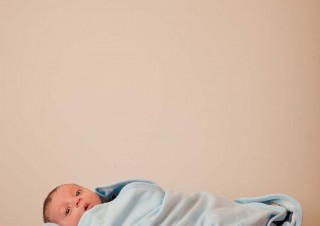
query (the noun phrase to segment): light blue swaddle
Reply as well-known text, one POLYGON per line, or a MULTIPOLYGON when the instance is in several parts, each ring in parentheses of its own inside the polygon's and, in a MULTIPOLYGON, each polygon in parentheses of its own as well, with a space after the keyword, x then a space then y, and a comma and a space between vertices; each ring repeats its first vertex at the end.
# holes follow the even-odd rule
MULTIPOLYGON (((208 225, 222 226, 226 225, 249 226, 272 226, 276 225, 291 226, 301 226, 302 222, 302 211, 298 202, 289 196, 279 194, 263 196, 254 198, 247 198, 237 199, 233 201, 223 197, 209 193, 203 192, 188 194, 171 191, 165 191, 153 182, 141 180, 130 180, 103 187, 96 188, 96 191, 99 196, 109 199, 113 196, 118 196, 109 202, 98 205, 83 214, 78 226, 173 226, 204 226, 208 225), (275 206, 270 204, 274 202, 280 205, 275 206)), ((45 226, 50 226, 46 223, 45 226)))

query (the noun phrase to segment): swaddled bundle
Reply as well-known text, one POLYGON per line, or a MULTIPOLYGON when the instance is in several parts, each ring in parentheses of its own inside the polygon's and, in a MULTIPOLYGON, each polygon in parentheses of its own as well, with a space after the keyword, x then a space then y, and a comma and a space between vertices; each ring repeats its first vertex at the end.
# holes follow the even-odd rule
POLYGON ((233 201, 223 197, 209 193, 200 192, 189 195, 184 193, 162 190, 159 186, 152 182, 139 180, 131 180, 122 182, 109 186, 96 188, 96 193, 100 196, 101 200, 106 200, 103 204, 97 205, 84 213, 79 222, 78 226, 174 226, 213 226, 211 225, 220 226, 234 225, 241 226, 271 226, 275 225, 292 226, 300 226, 302 223, 302 211, 299 203, 289 196, 283 195, 270 195, 261 197, 238 199, 233 201))

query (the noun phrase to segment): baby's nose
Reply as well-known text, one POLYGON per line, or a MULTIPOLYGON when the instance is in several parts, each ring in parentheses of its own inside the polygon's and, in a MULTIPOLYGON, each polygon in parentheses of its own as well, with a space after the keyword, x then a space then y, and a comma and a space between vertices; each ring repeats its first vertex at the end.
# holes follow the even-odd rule
POLYGON ((77 198, 76 201, 75 205, 76 203, 76 207, 80 207, 79 206, 82 200, 81 198, 77 198))

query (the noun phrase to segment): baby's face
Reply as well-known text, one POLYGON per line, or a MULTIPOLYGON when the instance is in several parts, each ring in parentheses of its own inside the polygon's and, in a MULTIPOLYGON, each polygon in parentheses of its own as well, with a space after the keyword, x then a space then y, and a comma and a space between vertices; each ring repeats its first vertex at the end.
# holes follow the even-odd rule
POLYGON ((51 221, 60 225, 61 226, 77 226, 80 219, 84 212, 101 203, 101 201, 98 195, 90 190, 77 185, 71 184, 67 184, 59 187, 56 192, 53 193, 51 202, 47 205, 47 215, 51 221))

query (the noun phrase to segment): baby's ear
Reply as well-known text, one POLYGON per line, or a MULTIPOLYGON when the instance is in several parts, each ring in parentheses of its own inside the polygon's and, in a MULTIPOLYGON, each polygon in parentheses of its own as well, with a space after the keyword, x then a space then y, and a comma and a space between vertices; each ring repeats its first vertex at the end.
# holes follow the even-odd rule
POLYGON ((43 226, 60 226, 58 224, 52 223, 44 223, 43 226))

